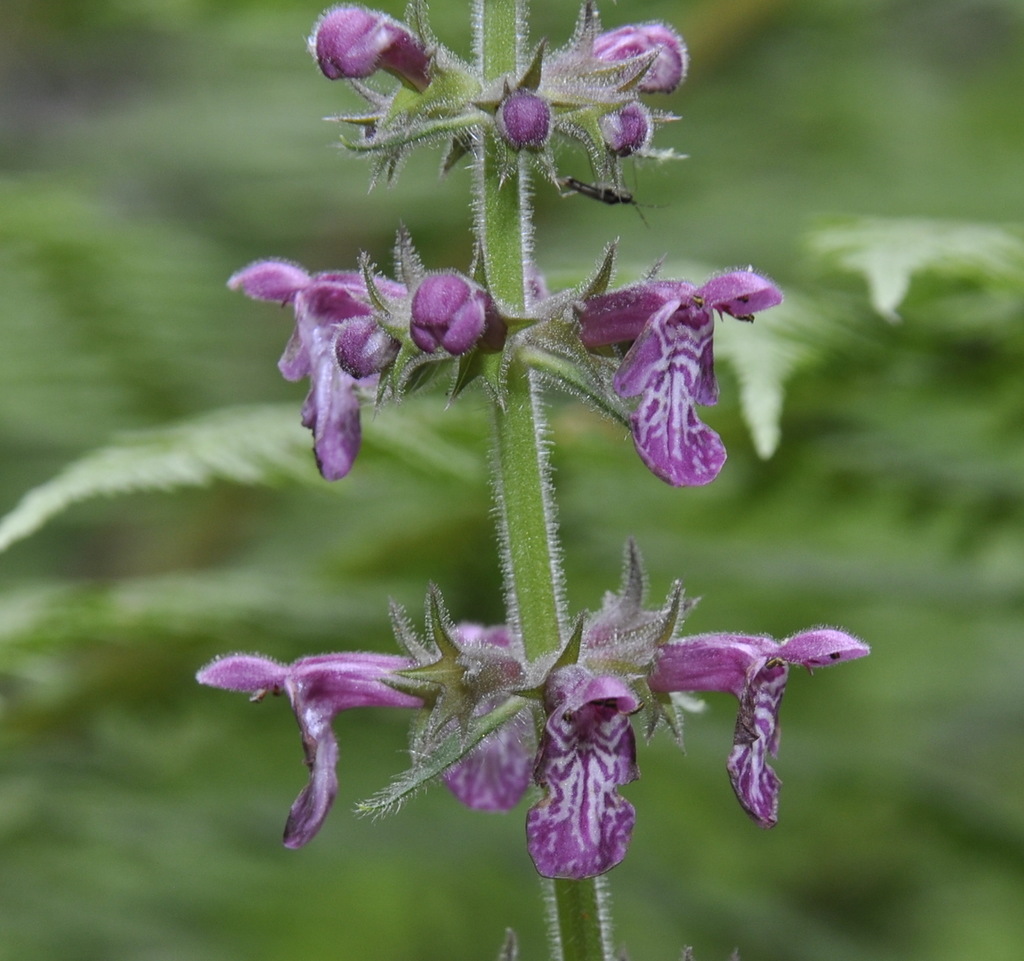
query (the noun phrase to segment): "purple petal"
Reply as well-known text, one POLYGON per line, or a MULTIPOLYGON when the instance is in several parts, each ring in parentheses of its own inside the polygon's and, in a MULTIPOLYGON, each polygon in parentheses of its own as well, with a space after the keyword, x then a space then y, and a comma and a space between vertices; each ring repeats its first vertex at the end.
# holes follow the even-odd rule
POLYGON ((339 326, 334 345, 336 358, 341 368, 353 378, 359 379, 377 374, 391 364, 402 345, 382 328, 372 316, 360 316, 351 318, 339 326))
POLYGON ((585 302, 580 318, 581 327, 580 334, 582 341, 588 348, 636 340, 653 316, 669 301, 689 302, 696 290, 693 285, 682 281, 651 281, 622 288, 591 298, 585 302))
POLYGON ((707 307, 737 317, 748 318, 755 313, 782 303, 783 296, 780 290, 768 279, 751 271, 736 271, 711 279, 696 292, 703 298, 707 307))
POLYGON ((339 749, 330 723, 338 713, 351 708, 368 706, 419 707, 421 700, 396 690, 383 682, 383 678, 394 671, 410 667, 412 662, 402 657, 363 653, 344 653, 304 658, 291 665, 285 687, 300 727, 305 761, 310 770, 309 781, 292 806, 284 833, 284 845, 290 848, 301 847, 315 836, 329 811, 337 791, 336 767, 339 749))
POLYGON ((637 778, 634 734, 627 715, 638 709, 639 703, 628 687, 614 677, 594 677, 585 669, 573 666, 555 671, 548 680, 549 712, 533 777, 546 794, 527 814, 528 849, 541 876, 579 879, 605 873, 625 857, 635 820, 634 807, 617 793, 617 787, 637 778))
POLYGON ((421 700, 397 690, 385 682, 389 675, 414 665, 408 658, 380 654, 355 652, 307 657, 286 666, 256 655, 235 654, 217 659, 199 672, 196 678, 200 683, 259 694, 269 690, 286 691, 300 728, 305 761, 310 770, 309 781, 292 806, 285 829, 284 844, 292 849, 302 846, 316 834, 329 811, 337 790, 336 767, 338 748, 331 724, 338 712, 356 707, 421 707, 421 700))
POLYGON ((727 634, 705 634, 676 639, 657 649, 655 668, 648 680, 652 690, 664 692, 680 691, 691 692, 727 692, 741 698, 752 665, 776 653, 778 645, 774 640, 764 637, 727 634))
POLYGON ((303 332, 308 328, 320 327, 339 324, 353 317, 368 316, 372 314, 371 308, 356 296, 365 292, 360 279, 358 287, 350 282, 324 279, 318 275, 301 293, 296 306, 300 327, 303 332))
POLYGON ((523 711, 484 740, 461 761, 444 774, 444 783, 465 806, 484 811, 508 811, 519 802, 530 783, 533 764, 533 751, 527 749, 527 739, 533 743, 532 723, 529 711, 523 711))
POLYGON ((718 399, 712 368, 710 346, 713 329, 711 313, 682 310, 671 300, 653 316, 643 333, 627 354, 614 380, 615 389, 624 397, 642 394, 640 404, 631 416, 634 443, 641 458, 656 475, 674 486, 695 486, 707 484, 717 476, 727 456, 719 435, 699 419, 694 408, 696 402, 718 399))
POLYGON ((776 756, 778 748, 778 711, 783 697, 788 676, 788 665, 772 658, 756 673, 741 696, 734 737, 734 745, 728 759, 727 768, 733 789, 741 805, 754 821, 764 828, 772 828, 777 821, 778 792, 782 782, 768 763, 768 756, 776 756))
POLYGON ((290 381, 297 381, 310 375, 310 366, 308 353, 302 341, 297 327, 293 332, 278 363, 278 368, 284 378, 290 381))
POLYGON ((423 47, 404 26, 383 13, 353 6, 336 6, 325 12, 318 20, 309 41, 310 50, 324 75, 330 79, 355 79, 368 77, 379 69, 388 70, 422 91, 428 84, 430 62, 423 47))
POLYGON ((284 685, 288 672, 288 667, 270 659, 256 655, 235 654, 219 657, 198 672, 196 678, 199 683, 228 690, 255 694, 262 691, 279 689, 284 685))
POLYGON ((858 639, 840 630, 828 628, 819 628, 792 636, 784 642, 777 654, 788 662, 809 668, 824 667, 865 656, 870 653, 870 647, 858 639))
POLYGON ((617 156, 625 157, 644 149, 650 141, 653 130, 653 118, 647 108, 634 101, 619 110, 606 114, 600 118, 599 125, 604 141, 609 151, 617 156))
POLYGON ((314 432, 314 450, 320 472, 326 480, 339 480, 350 471, 361 445, 361 433, 359 401, 355 391, 355 380, 337 365, 333 350, 320 348, 312 359, 311 388, 302 410, 302 423, 314 432))
POLYGON ((387 17, 364 8, 349 6, 336 6, 327 11, 318 19, 309 42, 311 52, 315 57, 321 70, 329 79, 358 78, 368 77, 376 70, 381 50, 388 42, 387 17))
POLYGON ((454 273, 439 273, 426 276, 412 297, 410 331, 413 342, 423 351, 433 354, 440 346, 453 356, 463 354, 473 347, 484 331, 490 298, 486 292, 475 284, 454 273))
POLYGON ((732 751, 727 766, 732 786, 743 808, 761 827, 772 827, 776 822, 780 780, 767 761, 777 753, 779 740, 778 715, 791 663, 811 668, 825 666, 866 655, 870 648, 849 634, 832 628, 819 628, 798 634, 781 644, 768 637, 726 634, 709 634, 674 640, 657 649, 655 668, 648 680, 652 691, 719 691, 732 693, 740 700, 732 751))
POLYGON ((290 302, 310 281, 309 274, 300 266, 286 261, 276 260, 259 260, 239 270, 228 279, 227 286, 233 290, 240 289, 251 298, 278 302, 284 304, 290 302))
POLYGON ((309 779, 290 809, 283 836, 283 846, 293 849, 301 848, 317 834, 330 810, 337 792, 338 784, 337 772, 338 746, 331 724, 334 713, 322 706, 302 705, 292 698, 300 724, 305 761, 310 772, 309 779))
POLYGON ((414 666, 413 662, 402 656, 360 652, 345 652, 307 657, 292 663, 289 672, 289 692, 297 702, 323 704, 334 714, 344 710, 360 707, 419 707, 422 700, 397 690, 382 681, 396 671, 414 666))
POLYGON ((678 299, 671 299, 662 304, 645 320, 645 324, 627 353, 615 375, 614 386, 619 395, 626 398, 637 396, 647 389, 651 378, 651 370, 662 368, 667 348, 666 343, 666 333, 670 320, 683 303, 678 299))
POLYGON ((643 24, 626 25, 602 34, 595 38, 593 53, 599 59, 611 62, 644 55, 657 48, 659 52, 652 65, 646 72, 639 88, 643 92, 671 93, 685 78, 688 65, 687 51, 681 37, 670 27, 663 23, 652 22, 643 24))
POLYGON ((548 101, 527 89, 516 89, 499 104, 495 117, 497 128, 502 137, 516 150, 527 148, 540 148, 548 139, 551 127, 552 112, 548 101))

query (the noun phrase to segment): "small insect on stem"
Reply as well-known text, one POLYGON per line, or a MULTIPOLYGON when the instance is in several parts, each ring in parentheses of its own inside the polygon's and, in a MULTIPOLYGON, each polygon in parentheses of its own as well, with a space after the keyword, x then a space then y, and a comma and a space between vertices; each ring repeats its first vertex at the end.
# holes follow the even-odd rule
POLYGON ((587 183, 572 177, 558 178, 558 184, 562 189, 582 195, 609 205, 627 204, 636 206, 636 202, 632 194, 627 190, 609 185, 596 185, 587 183))

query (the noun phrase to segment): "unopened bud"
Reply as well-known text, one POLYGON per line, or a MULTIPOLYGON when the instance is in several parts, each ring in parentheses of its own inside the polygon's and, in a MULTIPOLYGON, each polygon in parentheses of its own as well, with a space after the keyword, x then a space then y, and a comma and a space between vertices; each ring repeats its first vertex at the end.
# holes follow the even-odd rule
POLYGON ((509 94, 499 105, 495 118, 498 129, 502 137, 515 149, 542 147, 547 141, 550 134, 551 120, 551 108, 546 100, 527 89, 519 89, 509 94))
POLYGON ((611 62, 644 55, 658 48, 659 53, 639 84, 639 90, 645 93, 669 93, 676 89, 685 77, 688 65, 687 50, 681 37, 670 27, 664 23, 653 23, 627 25, 602 34, 595 39, 593 53, 598 59, 611 62))
POLYGON ((368 77, 378 70, 385 70, 419 90, 425 89, 429 82, 430 59, 422 44, 407 27, 383 13, 356 6, 336 6, 326 11, 316 23, 309 41, 309 48, 324 75, 330 79, 360 79, 368 77))
POLYGON ((421 282, 412 299, 410 332, 413 342, 424 352, 433 353, 440 347, 453 355, 463 354, 472 348, 484 332, 490 299, 485 291, 458 274, 430 274, 421 282))
POLYGON ((352 377, 358 379, 378 373, 390 364, 398 353, 400 344, 393 338, 370 316, 352 317, 341 325, 334 342, 334 349, 339 366, 352 377))
POLYGON ((602 134, 609 151, 619 157, 629 156, 643 149, 649 143, 652 132, 651 114, 642 104, 634 102, 614 112, 605 115, 599 120, 602 134))

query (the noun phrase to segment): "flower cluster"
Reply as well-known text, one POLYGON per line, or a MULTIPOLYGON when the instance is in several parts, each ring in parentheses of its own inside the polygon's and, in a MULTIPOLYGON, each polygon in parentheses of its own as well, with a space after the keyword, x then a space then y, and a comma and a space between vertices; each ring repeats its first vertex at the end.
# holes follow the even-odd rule
POLYGON ((422 11, 417 11, 415 27, 397 21, 386 14, 350 4, 333 7, 320 16, 309 39, 309 49, 326 78, 348 80, 369 104, 369 113, 337 118, 359 126, 364 135, 347 146, 375 157, 378 172, 392 177, 411 148, 426 142, 448 142, 447 170, 463 153, 478 150, 485 132, 495 132, 500 143, 514 154, 524 150, 536 154, 553 182, 557 182, 551 139, 556 135, 584 144, 600 177, 618 178, 618 159, 646 151, 656 123, 674 119, 669 114, 653 111, 639 100, 641 94, 669 94, 684 80, 688 64, 686 48, 680 36, 666 24, 654 22, 604 30, 590 0, 582 8, 574 35, 564 47, 550 52, 542 42, 521 72, 486 79, 481 65, 466 63, 431 35, 422 11), (402 83, 387 96, 361 82, 379 71, 389 73, 402 83))
POLYGON ((302 411, 302 424, 313 431, 315 456, 323 477, 337 481, 348 474, 360 447, 360 394, 380 389, 380 373, 393 370, 398 384, 419 364, 464 354, 479 344, 486 350, 503 342, 504 326, 489 295, 471 279, 453 271, 427 274, 407 241, 400 238, 399 249, 403 251, 401 268, 410 283, 400 283, 375 274, 367 268, 360 272, 324 272, 311 275, 299 266, 283 260, 260 260, 238 271, 228 280, 228 286, 254 298, 293 307, 296 327, 278 366, 286 380, 310 379, 310 390, 302 411))
MULTIPOLYGON (((539 274, 534 274, 539 295, 531 298, 536 317, 505 318, 487 291, 469 277, 454 271, 426 273, 407 236, 401 233, 397 247, 401 283, 364 271, 309 274, 294 264, 278 260, 257 261, 233 275, 228 284, 252 297, 294 307, 296 328, 278 367, 290 381, 309 376, 312 385, 303 410, 302 423, 313 430, 316 458, 325 479, 339 479, 349 472, 360 443, 359 388, 377 389, 377 398, 401 394, 412 370, 426 363, 437 364, 478 350, 515 352, 527 344, 536 345, 567 337, 591 352, 587 362, 601 369, 615 368, 611 379, 595 377, 608 393, 601 406, 613 410, 618 399, 639 398, 628 417, 637 452, 654 474, 674 486, 707 484, 718 475, 727 456, 719 435, 699 420, 694 407, 717 403, 718 390, 713 368, 713 333, 716 313, 751 322, 755 313, 781 303, 783 295, 771 281, 749 270, 726 273, 696 287, 689 282, 651 279, 606 292, 595 286, 579 298, 549 295, 539 274), (379 375, 388 373, 387 389, 380 390, 379 375), (625 349, 621 362, 609 347, 625 349)), ((528 361, 543 370, 549 355, 533 350, 528 361)))
POLYGON ((600 612, 580 620, 555 663, 527 664, 517 639, 506 626, 451 625, 435 591, 428 600, 428 644, 419 640, 400 616, 395 625, 406 656, 359 653, 324 654, 283 665, 256 655, 235 654, 218 659, 197 674, 201 683, 262 697, 268 692, 287 694, 297 717, 310 779, 290 810, 283 843, 301 847, 317 833, 335 797, 338 748, 330 723, 341 710, 367 706, 416 708, 428 715, 414 726, 413 759, 429 758, 443 737, 454 733, 464 752, 444 773, 445 783, 461 802, 480 811, 507 811, 517 804, 533 782, 542 794, 527 813, 528 850, 540 875, 580 879, 607 872, 625 857, 636 817, 634 808, 617 790, 638 777, 635 738, 630 716, 642 711, 650 733, 662 719, 678 730, 672 692, 726 691, 740 702, 734 740, 727 767, 732 786, 743 808, 762 828, 775 825, 780 780, 767 761, 779 750, 778 714, 791 664, 813 669, 863 657, 869 648, 851 635, 832 628, 814 628, 779 642, 767 637, 733 634, 675 635, 677 624, 686 609, 678 583, 658 611, 643 608, 645 575, 631 543, 621 591, 607 595, 600 612), (474 741, 466 735, 473 719, 484 719, 504 703, 503 723, 474 741))

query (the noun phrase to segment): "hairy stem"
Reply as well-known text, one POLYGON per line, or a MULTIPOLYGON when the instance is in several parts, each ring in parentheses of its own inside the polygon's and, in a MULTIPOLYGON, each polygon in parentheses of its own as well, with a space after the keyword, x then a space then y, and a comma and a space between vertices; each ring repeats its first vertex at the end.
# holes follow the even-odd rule
MULTIPOLYGON (((509 621, 522 640, 527 658, 534 660, 559 650, 563 639, 562 578, 555 536, 555 511, 545 445, 543 411, 531 371, 512 357, 506 370, 499 371, 501 360, 494 358, 495 378, 501 382, 500 398, 494 404, 494 456, 492 461, 509 621)), ((477 241, 482 252, 489 291, 511 316, 524 317, 526 312, 526 268, 529 258, 530 225, 526 165, 523 161, 499 171, 499 146, 488 132, 477 159, 475 208, 477 213, 477 241)), ((523 27, 522 0, 479 0, 475 18, 477 47, 487 78, 514 75, 519 66, 523 27)))
POLYGON ((521 637, 527 658, 534 660, 560 650, 563 640, 562 574, 556 536, 555 514, 544 435, 543 417, 536 386, 529 371, 516 363, 508 373, 508 389, 504 404, 495 406, 494 484, 497 500, 506 594, 510 622, 521 637))
POLYGON ((558 942, 553 945, 552 956, 555 961, 612 961, 610 899, 606 878, 602 876, 578 881, 561 879, 546 882, 551 937, 558 942))
MULTIPOLYGON (((504 372, 495 358, 500 389, 494 403, 494 451, 492 463, 509 623, 521 638, 526 656, 532 661, 558 653, 564 641, 563 583, 542 406, 534 374, 513 356, 504 372)), ((525 317, 532 228, 526 161, 521 156, 512 169, 499 167, 501 147, 488 132, 477 156, 474 198, 476 235, 490 292, 512 317, 525 317)), ((610 929, 605 882, 599 879, 547 881, 553 961, 611 961, 610 929)), ((476 0, 474 12, 475 46, 486 79, 517 78, 522 66, 522 47, 525 36, 525 0, 476 0)))

